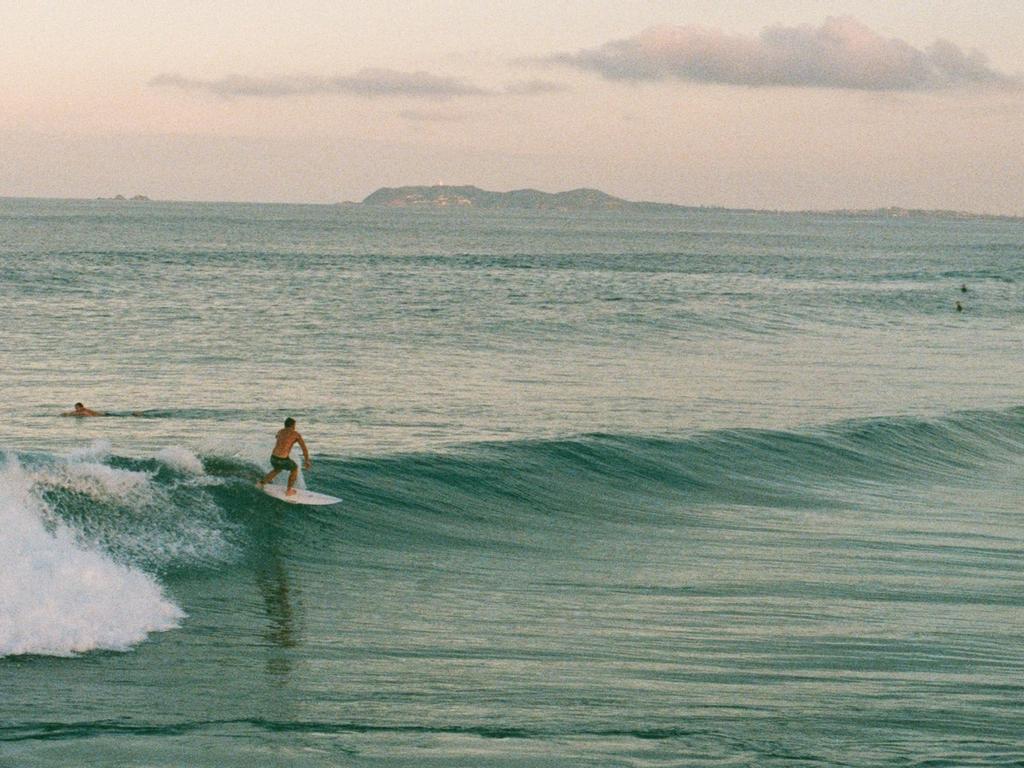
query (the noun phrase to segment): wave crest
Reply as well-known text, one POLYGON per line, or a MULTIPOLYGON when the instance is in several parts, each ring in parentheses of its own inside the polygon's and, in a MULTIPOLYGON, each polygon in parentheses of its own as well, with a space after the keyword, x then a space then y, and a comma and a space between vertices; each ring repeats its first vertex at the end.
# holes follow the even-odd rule
POLYGON ((8 457, 0 472, 0 558, 4 563, 0 578, 0 656, 24 654, 70 655, 96 649, 125 650, 142 641, 149 633, 171 629, 185 616, 182 610, 166 596, 155 578, 138 569, 118 562, 101 551, 84 546, 69 527, 53 519, 32 478, 15 458, 8 457))

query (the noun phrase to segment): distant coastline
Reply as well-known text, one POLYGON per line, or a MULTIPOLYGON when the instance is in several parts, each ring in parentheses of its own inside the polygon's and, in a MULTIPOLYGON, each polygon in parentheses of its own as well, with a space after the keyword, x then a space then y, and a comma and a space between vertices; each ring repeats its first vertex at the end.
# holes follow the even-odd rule
POLYGON ((689 206, 622 199, 596 189, 583 188, 554 193, 548 193, 533 189, 522 189, 503 192, 484 190, 475 186, 434 185, 422 186, 382 187, 359 202, 350 202, 341 204, 398 208, 475 209, 488 210, 513 209, 523 210, 550 211, 703 212, 798 214, 813 214, 855 217, 917 218, 1024 221, 1024 216, 975 213, 954 210, 889 207, 866 209, 800 210, 781 210, 721 207, 717 206, 689 206))
POLYGON ((435 185, 424 186, 381 187, 361 201, 323 202, 248 200, 157 199, 143 195, 84 198, 70 197, 0 196, 0 200, 92 200, 98 202, 253 205, 299 205, 345 207, 366 207, 546 211, 570 212, 603 211, 682 213, 709 212, 740 214, 801 215, 818 215, 857 218, 928 219, 1024 222, 1024 215, 985 213, 946 209, 925 209, 894 206, 873 208, 815 209, 789 209, 743 208, 703 205, 699 206, 643 201, 631 201, 594 189, 584 188, 555 193, 548 193, 532 189, 522 189, 505 192, 488 191, 472 186, 435 185))

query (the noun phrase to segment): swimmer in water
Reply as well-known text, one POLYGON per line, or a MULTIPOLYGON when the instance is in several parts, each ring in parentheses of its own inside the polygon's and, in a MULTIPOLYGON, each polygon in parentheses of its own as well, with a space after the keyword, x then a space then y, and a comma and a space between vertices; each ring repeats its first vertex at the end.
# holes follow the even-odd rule
POLYGON ((964 308, 963 307, 961 303, 962 302, 957 301, 955 305, 956 311, 958 312, 962 312, 964 308))
POLYGON ((105 414, 85 407, 80 401, 74 404, 74 410, 62 413, 61 416, 80 417, 87 417, 102 416, 105 414))

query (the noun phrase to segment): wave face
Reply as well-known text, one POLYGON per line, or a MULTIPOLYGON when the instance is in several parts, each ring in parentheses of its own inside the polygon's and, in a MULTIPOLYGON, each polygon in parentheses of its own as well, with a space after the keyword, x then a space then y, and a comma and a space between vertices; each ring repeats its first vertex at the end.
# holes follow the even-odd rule
MULTIPOLYGON (((720 430, 674 440, 640 436, 588 435, 562 440, 476 444, 441 453, 407 454, 376 458, 317 459, 316 488, 343 497, 344 505, 288 520, 289 534, 310 541, 294 557, 323 559, 314 542, 327 530, 345 525, 348 544, 381 551, 443 551, 451 546, 485 552, 517 547, 558 549, 583 526, 616 520, 642 533, 650 525, 714 526, 701 509, 723 506, 814 509, 855 505, 866 497, 899 496, 910 486, 971 485, 992 466, 1004 464, 1024 453, 1024 408, 993 412, 971 412, 934 420, 899 418, 859 420, 806 431, 720 430), (352 530, 352 520, 366 523, 352 530)), ((112 456, 108 444, 96 443, 63 456, 9 456, 0 473, 0 495, 7 524, 1 529, 5 561, 0 606, 8 618, 0 635, 0 653, 65 655, 96 649, 125 650, 151 633, 176 628, 186 615, 167 595, 158 578, 182 579, 235 567, 241 560, 266 558, 267 537, 281 534, 280 506, 251 486, 263 469, 246 460, 221 456, 199 457, 180 447, 162 449, 149 459, 112 456)))
POLYGON ((778 508, 815 506, 858 499, 865 491, 971 483, 990 466, 1002 466, 1024 452, 1024 408, 1004 411, 969 412, 939 419, 893 418, 864 419, 799 431, 731 429, 697 433, 681 439, 624 435, 591 434, 569 439, 477 444, 448 452, 330 461, 316 475, 327 492, 345 497, 348 507, 429 512, 472 523, 493 516, 509 528, 602 510, 646 510, 669 514, 702 506, 729 504, 778 508))

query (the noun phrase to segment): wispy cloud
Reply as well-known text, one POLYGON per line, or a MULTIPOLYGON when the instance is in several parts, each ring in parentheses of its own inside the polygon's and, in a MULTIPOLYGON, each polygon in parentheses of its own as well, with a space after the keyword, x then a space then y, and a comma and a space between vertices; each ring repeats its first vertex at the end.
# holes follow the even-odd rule
POLYGON ((426 72, 402 72, 385 69, 363 69, 353 75, 325 76, 306 75, 263 77, 232 75, 217 79, 193 78, 174 73, 161 74, 151 79, 148 85, 209 93, 226 99, 252 97, 276 98, 300 95, 346 94, 367 97, 399 96, 438 100, 469 96, 534 95, 566 91, 565 85, 541 79, 513 82, 498 90, 483 88, 461 78, 437 75, 426 72))
POLYGON ((226 98, 258 97, 271 98, 299 95, 348 94, 369 97, 402 96, 441 100, 462 96, 486 95, 490 92, 459 78, 435 75, 427 72, 402 72, 385 69, 364 69, 352 75, 327 77, 307 75, 271 77, 256 77, 240 75, 231 75, 218 79, 189 78, 178 74, 162 74, 149 81, 151 86, 180 88, 184 90, 205 92, 226 98))
POLYGON ((469 118, 465 113, 437 110, 416 110, 410 109, 399 112, 399 116, 407 120, 415 122, 434 123, 457 123, 464 122, 469 118))
POLYGON ((565 92, 568 88, 563 84, 545 80, 537 79, 532 80, 512 82, 505 86, 504 92, 511 95, 534 95, 565 92))
POLYGON ((877 91, 907 91, 982 86, 1022 89, 1023 78, 1002 73, 992 68, 983 54, 975 50, 967 52, 949 41, 941 40, 922 50, 903 40, 882 36, 851 17, 828 18, 822 26, 768 27, 755 37, 728 34, 722 31, 692 26, 654 26, 631 38, 608 42, 600 47, 549 57, 546 61, 570 65, 614 80, 651 81, 673 78, 699 82, 759 86, 821 87, 877 91))

